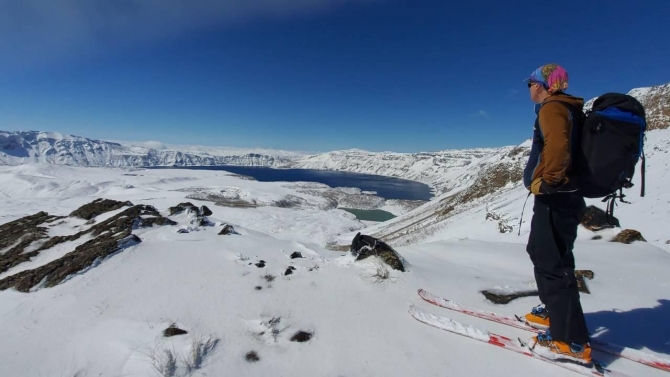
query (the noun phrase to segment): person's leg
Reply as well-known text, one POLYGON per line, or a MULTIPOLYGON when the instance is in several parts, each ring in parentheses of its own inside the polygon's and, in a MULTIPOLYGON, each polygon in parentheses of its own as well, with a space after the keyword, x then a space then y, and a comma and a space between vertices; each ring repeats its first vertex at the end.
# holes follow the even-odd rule
POLYGON ((545 298, 543 286, 543 281, 539 274, 539 270, 536 264, 537 255, 540 251, 544 237, 542 228, 546 227, 548 210, 547 206, 536 197, 534 198, 533 215, 531 221, 531 225, 528 242, 526 249, 533 264, 535 278, 538 289, 540 301, 544 304, 545 302, 545 298))
POLYGON ((585 207, 583 198, 573 195, 561 195, 546 198, 550 214, 551 243, 549 237, 541 255, 542 277, 546 285, 547 305, 550 321, 550 331, 553 339, 569 343, 583 344, 589 342, 589 335, 580 301, 577 282, 574 274, 575 266, 574 256, 572 251, 576 237, 581 215, 585 207))

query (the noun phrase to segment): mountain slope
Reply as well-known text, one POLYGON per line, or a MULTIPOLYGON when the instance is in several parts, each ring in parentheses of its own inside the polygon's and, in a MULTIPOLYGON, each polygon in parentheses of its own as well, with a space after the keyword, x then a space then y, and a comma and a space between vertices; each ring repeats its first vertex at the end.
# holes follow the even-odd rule
MULTIPOLYGON (((627 94, 632 96, 638 100, 644 106, 648 125, 648 130, 662 129, 666 129, 670 127, 670 83, 651 87, 633 89, 627 94)), ((585 103, 585 109, 590 109, 597 97, 590 100, 585 103)))
MULTIPOLYGON (((520 219, 528 192, 519 181, 526 156, 515 159, 509 153, 507 157, 491 158, 492 162, 485 168, 477 167, 482 171, 471 180, 465 182, 456 190, 442 194, 417 209, 391 220, 365 229, 363 233, 385 240, 394 246, 411 245, 440 240, 472 238, 508 242, 525 242, 524 235, 528 233, 532 214, 532 198, 528 201, 521 227, 521 237, 517 236, 520 219)), ((670 196, 667 191, 670 180, 668 169, 670 165, 670 129, 648 131, 645 150, 646 158, 646 197, 639 197, 640 176, 639 167, 634 178, 634 187, 625 191, 627 203, 618 203, 614 213, 624 227, 640 231, 647 240, 662 248, 670 250, 670 235, 667 231, 667 222, 670 217, 670 196)), ((330 247, 344 247, 355 232, 340 235, 337 242, 330 247)), ((604 209, 604 204, 598 198, 586 202, 604 209)), ((594 234, 587 232, 583 236, 587 241, 594 234)), ((603 238, 608 240, 614 235, 606 232, 603 238)))

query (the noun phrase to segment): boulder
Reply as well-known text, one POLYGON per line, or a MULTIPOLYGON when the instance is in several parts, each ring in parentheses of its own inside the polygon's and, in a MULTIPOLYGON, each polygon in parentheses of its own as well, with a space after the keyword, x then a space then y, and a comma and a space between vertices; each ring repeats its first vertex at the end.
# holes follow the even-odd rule
POLYGON ((647 242, 643 237, 640 232, 635 230, 629 229, 625 229, 615 236, 610 242, 617 242, 627 244, 637 241, 647 242))
POLYGON ((598 231, 603 229, 607 229, 617 227, 621 227, 618 219, 614 217, 608 217, 605 211, 597 207, 592 205, 587 207, 583 213, 581 223, 584 227, 592 231, 598 231))
POLYGON ((225 224, 222 229, 218 234, 219 235, 224 235, 237 234, 232 225, 226 224, 225 224))
POLYGON ((361 260, 373 255, 378 257, 393 269, 404 272, 406 270, 404 258, 392 248, 384 242, 371 236, 365 235, 358 233, 353 240, 349 251, 356 257, 356 260, 361 260))

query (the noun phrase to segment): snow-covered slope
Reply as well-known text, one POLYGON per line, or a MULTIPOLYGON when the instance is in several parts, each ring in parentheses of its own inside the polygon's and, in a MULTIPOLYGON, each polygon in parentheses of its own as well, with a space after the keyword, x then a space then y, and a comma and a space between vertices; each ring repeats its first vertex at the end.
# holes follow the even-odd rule
MULTIPOLYGON (((511 153, 502 158, 492 158, 487 168, 479 168, 480 172, 454 190, 446 192, 420 207, 402 216, 366 229, 364 233, 383 239, 395 246, 417 244, 431 241, 470 238, 509 242, 525 242, 525 236, 529 230, 532 213, 532 197, 528 202, 521 227, 521 237, 517 236, 522 212, 528 192, 520 181, 521 169, 526 160, 525 156, 518 158, 511 153)), ((640 231, 649 242, 670 251, 670 234, 667 230, 670 217, 670 195, 667 189, 670 183, 670 129, 648 131, 645 148, 646 162, 646 197, 639 196, 640 176, 639 169, 634 178, 635 187, 625 191, 627 203, 618 203, 614 213, 624 228, 631 228, 640 231)), ((339 235, 336 244, 345 245, 354 234, 350 232, 339 235)), ((587 204, 605 208, 600 199, 587 200, 587 204)), ((594 234, 587 232, 584 239, 588 239, 594 234)), ((608 233, 603 238, 606 242, 612 235, 608 233)), ((522 147, 518 149, 528 151, 522 147)))
MULTIPOLYGON (((62 216, 99 197, 150 205, 178 224, 147 227, 133 226, 133 233, 140 239, 50 288, 38 282, 33 292, 0 291, 0 375, 5 376, 374 376, 472 376, 511 375, 574 376, 570 372, 521 355, 429 327, 414 320, 407 312, 409 304, 508 336, 529 338, 529 333, 433 307, 419 299, 415 291, 421 287, 469 305, 511 315, 525 312, 538 302, 536 297, 521 298, 503 306, 488 303, 478 291, 493 288, 533 288, 533 271, 521 238, 503 234, 495 240, 496 226, 484 220, 484 213, 465 212, 447 240, 397 248, 408 263, 407 273, 390 270, 375 258, 355 262, 351 255, 322 248, 331 236, 361 225, 344 211, 269 207, 236 208, 190 199, 196 206, 207 205, 211 208, 210 225, 196 227, 188 233, 177 232, 193 224, 185 214, 169 215, 168 208, 182 202, 196 188, 235 194, 264 203, 293 194, 317 205, 323 199, 277 183, 250 182, 218 171, 141 170, 103 169, 31 164, 13 167, 0 167, 0 225, 40 211, 62 216), (189 333, 165 338, 162 332, 173 324, 189 333), (232 224, 239 235, 218 236, 221 223, 232 224), (301 330, 313 335, 307 342, 290 341, 301 330), (304 258, 289 258, 297 250, 304 258), (289 265, 296 269, 285 275, 289 265)), ((670 312, 668 299, 670 255, 651 243, 617 244, 591 240, 582 229, 576 249, 577 268, 594 270, 595 278, 587 282, 592 294, 581 296, 589 327, 597 338, 668 357, 670 328, 663 325, 670 312)), ((0 275, 1 280, 57 260, 87 239, 82 239, 44 250, 30 261, 15 266, 0 275)), ((66 237, 119 214, 122 209, 97 216, 93 224, 68 216, 45 224, 47 235, 66 237)), ((623 360, 605 357, 610 367, 634 376, 661 377, 668 373, 623 360)), ((507 202, 512 209, 524 198, 514 189, 499 193, 495 210, 507 202)), ((659 183, 664 180, 665 159, 653 156, 652 173, 659 183)), ((656 211, 670 209, 669 200, 656 200, 656 211)), ((658 220, 640 212, 639 220, 647 224, 658 220)), ((658 156, 668 156, 659 146, 658 156)))

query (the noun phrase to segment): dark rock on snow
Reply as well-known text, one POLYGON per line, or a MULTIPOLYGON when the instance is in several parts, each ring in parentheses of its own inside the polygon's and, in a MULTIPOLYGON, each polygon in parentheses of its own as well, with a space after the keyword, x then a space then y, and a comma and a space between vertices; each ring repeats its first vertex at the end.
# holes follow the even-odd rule
POLYGON ((237 234, 232 225, 226 224, 225 224, 222 229, 218 234, 219 235, 224 235, 237 234))
POLYGON ((537 296, 539 295, 538 291, 522 291, 510 293, 506 293, 498 292, 494 290, 484 290, 480 292, 490 301, 496 304, 506 304, 510 302, 515 299, 525 297, 537 296))
POLYGON ((301 331, 296 332, 290 339, 291 341, 296 342, 305 342, 309 341, 312 337, 313 333, 300 330, 301 331))
POLYGON ((371 236, 365 235, 358 233, 353 240, 349 251, 358 258, 355 260, 361 260, 373 255, 377 256, 392 268, 404 272, 405 270, 405 263, 403 258, 392 248, 384 242, 371 236))
POLYGON ((260 357, 258 355, 255 351, 251 351, 245 354, 245 360, 248 362, 256 362, 260 361, 260 357))
POLYGON ((65 217, 52 216, 45 212, 39 212, 39 213, 22 218, 5 224, 0 226, 0 250, 7 250, 0 254, 0 274, 19 264, 28 261, 33 257, 39 254, 38 250, 27 253, 23 250, 32 244, 48 239, 48 229, 40 225, 50 224, 65 217))
POLYGON ((296 251, 297 252, 293 252, 290 256, 290 259, 303 258, 304 258, 301 253, 296 251))
POLYGON ((205 206, 201 206, 199 209, 199 214, 203 216, 210 216, 213 214, 211 210, 207 207, 205 206))
POLYGON ((620 226, 619 220, 614 217, 608 217, 605 211, 597 207, 592 205, 587 207, 583 213, 581 223, 584 227, 592 231, 597 231, 599 230, 612 228, 620 226))
MULTIPOLYGON (((480 292, 490 301, 496 304, 506 304, 518 298, 536 296, 540 294, 535 290, 512 292, 508 293, 495 290, 484 290, 480 292)), ((575 270, 575 276, 577 280, 578 290, 583 293, 590 294, 590 292, 585 282, 584 278, 591 280, 594 278, 594 272, 590 270, 575 270)))
POLYGON ((179 328, 174 324, 173 324, 163 331, 163 336, 165 337, 169 337, 181 335, 188 334, 188 332, 179 328))

